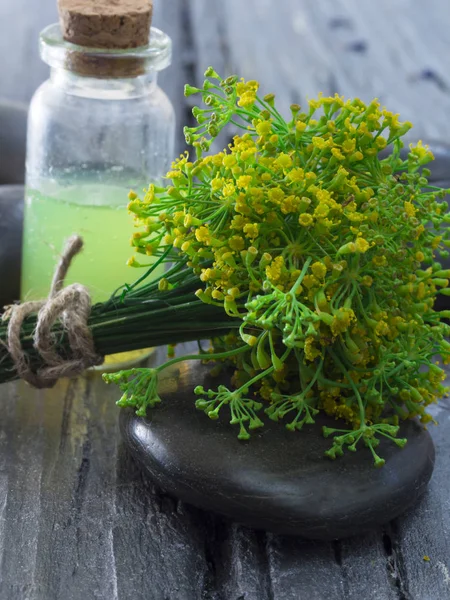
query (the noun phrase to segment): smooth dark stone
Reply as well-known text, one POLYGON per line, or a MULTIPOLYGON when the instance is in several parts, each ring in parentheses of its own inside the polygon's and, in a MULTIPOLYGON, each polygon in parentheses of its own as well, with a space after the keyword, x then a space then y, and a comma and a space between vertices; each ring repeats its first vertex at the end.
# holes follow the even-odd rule
POLYGON ((25 162, 26 142, 27 120, 27 106, 23 104, 6 101, 0 101, 0 184, 23 184, 25 177, 25 162))
POLYGON ((23 212, 24 186, 19 185, 0 185, 0 299, 0 313, 5 305, 10 304, 20 298, 20 279, 22 246, 23 212))
POLYGON ((321 435, 322 424, 340 427, 338 422, 325 417, 300 432, 289 432, 283 425, 270 421, 247 442, 237 440, 238 429, 222 418, 214 422, 194 407, 193 387, 202 383, 206 388, 218 386, 218 381, 209 377, 206 368, 194 363, 186 363, 172 369, 161 381, 160 390, 163 403, 152 411, 149 419, 138 418, 132 409, 122 409, 120 418, 122 434, 132 453, 155 482, 162 488, 184 501, 205 509, 220 513, 253 528, 317 539, 333 539, 359 534, 393 519, 417 501, 425 490, 433 470, 435 453, 431 435, 412 420, 402 424, 401 437, 408 437, 408 444, 402 449, 383 439, 377 450, 386 461, 385 467, 376 470, 369 450, 361 446, 356 453, 346 452, 344 456, 334 461, 324 458, 324 453, 332 443, 321 435))

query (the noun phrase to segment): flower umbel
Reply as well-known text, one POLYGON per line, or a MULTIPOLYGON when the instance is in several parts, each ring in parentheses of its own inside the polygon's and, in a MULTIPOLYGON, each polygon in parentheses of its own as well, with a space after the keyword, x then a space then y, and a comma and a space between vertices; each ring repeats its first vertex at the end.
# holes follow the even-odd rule
MULTIPOLYGON (((257 82, 221 77, 209 68, 202 88, 187 87, 187 94, 200 94, 204 106, 192 109, 198 126, 185 128, 186 141, 194 147, 195 156, 183 155, 173 162, 166 188, 151 186, 143 199, 131 195, 129 207, 141 232, 132 239, 138 253, 154 255, 179 266, 174 282, 168 276, 160 290, 182 288, 184 271, 199 278, 195 302, 221 307, 234 333, 213 339, 214 360, 233 366, 233 390, 220 385, 217 391, 196 388, 196 406, 214 420, 225 406, 231 412, 231 423, 239 425, 239 438, 247 439, 251 430, 261 426, 263 409, 272 420, 293 419, 285 426, 295 431, 312 422, 319 411, 348 422, 348 429, 325 428, 325 436, 336 436, 327 455, 333 458, 362 444, 370 450, 378 467, 384 460, 374 451, 382 437, 402 446, 406 441, 396 439, 399 419, 418 417, 425 423, 430 420, 425 408, 445 392, 441 382, 445 373, 433 358, 439 354, 450 363, 449 327, 443 321, 450 313, 432 309, 438 292, 450 296, 449 271, 442 268, 438 258, 448 258, 450 243, 444 191, 428 184, 429 171, 422 167, 433 158, 430 150, 420 142, 403 155, 401 138, 411 127, 374 100, 368 104, 338 96, 313 98, 304 109, 293 104, 290 119, 285 119, 277 112, 274 95, 259 97, 257 82), (243 129, 222 152, 208 153, 212 141, 230 121, 243 129)), ((154 373, 128 372, 116 378, 125 394, 120 403, 135 404, 140 415, 157 402, 154 373)))

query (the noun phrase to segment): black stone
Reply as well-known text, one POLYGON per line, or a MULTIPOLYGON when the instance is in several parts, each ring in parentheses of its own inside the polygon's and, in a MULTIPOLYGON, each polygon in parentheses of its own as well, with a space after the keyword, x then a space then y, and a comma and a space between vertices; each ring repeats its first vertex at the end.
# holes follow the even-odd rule
POLYGON ((314 426, 307 426, 302 432, 289 432, 283 425, 270 421, 247 442, 238 441, 236 428, 223 419, 212 421, 194 406, 193 388, 199 384, 211 387, 217 386, 217 380, 210 379, 204 367, 191 363, 172 370, 161 381, 160 392, 164 402, 152 411, 149 419, 138 418, 132 409, 122 409, 120 418, 122 434, 133 455, 159 486, 187 503, 222 514, 253 528, 317 539, 335 539, 359 534, 393 519, 417 501, 425 490, 433 470, 435 453, 430 434, 414 421, 405 422, 401 428, 401 437, 408 437, 408 444, 402 449, 384 439, 376 451, 387 461, 381 469, 374 468, 372 456, 367 448, 360 447, 356 453, 348 452, 333 462, 323 455, 332 442, 321 435, 322 424, 339 427, 335 420, 322 416, 314 426))

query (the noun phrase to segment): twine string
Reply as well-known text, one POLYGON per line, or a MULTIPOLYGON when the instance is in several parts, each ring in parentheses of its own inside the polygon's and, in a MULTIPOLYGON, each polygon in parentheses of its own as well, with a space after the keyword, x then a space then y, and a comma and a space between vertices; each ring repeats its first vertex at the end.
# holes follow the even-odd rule
POLYGON ((10 307, 8 314, 9 320, 7 334, 7 345, 18 375, 36 388, 52 388, 60 377, 74 377, 80 374, 87 368, 101 364, 105 358, 96 353, 92 334, 87 324, 91 309, 91 300, 89 292, 86 287, 77 283, 64 287, 64 281, 73 259, 82 250, 83 242, 80 236, 72 236, 67 242, 54 274, 48 298, 41 301, 31 301, 10 307), (37 313, 37 321, 33 336, 33 344, 45 365, 34 372, 31 367, 27 356, 22 346, 20 335, 23 322, 29 315, 37 313), (70 358, 62 356, 56 351, 56 341, 51 329, 57 321, 61 323, 68 337, 71 354, 70 358))

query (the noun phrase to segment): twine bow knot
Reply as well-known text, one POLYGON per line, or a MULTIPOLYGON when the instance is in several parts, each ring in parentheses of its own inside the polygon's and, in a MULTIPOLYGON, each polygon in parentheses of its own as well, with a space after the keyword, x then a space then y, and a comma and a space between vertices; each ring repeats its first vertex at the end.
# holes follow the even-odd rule
POLYGON ((73 236, 67 240, 65 248, 54 274, 48 298, 41 301, 32 301, 10 307, 4 317, 9 318, 7 337, 8 350, 14 362, 18 375, 36 388, 45 388, 52 387, 60 377, 75 377, 87 368, 102 364, 104 358, 96 353, 92 334, 87 324, 91 309, 91 299, 87 288, 77 283, 63 287, 64 281, 72 260, 82 250, 83 242, 79 236, 73 236), (20 339, 21 328, 25 317, 37 312, 37 322, 33 336, 34 346, 46 365, 36 371, 32 370, 20 339), (56 352, 52 328, 57 320, 61 322, 68 336, 72 357, 63 357, 56 352))

